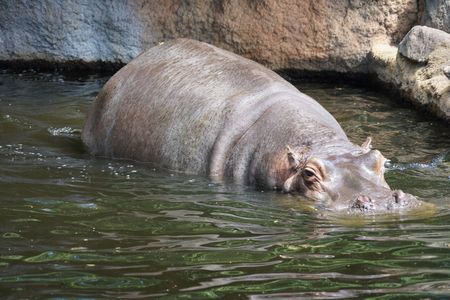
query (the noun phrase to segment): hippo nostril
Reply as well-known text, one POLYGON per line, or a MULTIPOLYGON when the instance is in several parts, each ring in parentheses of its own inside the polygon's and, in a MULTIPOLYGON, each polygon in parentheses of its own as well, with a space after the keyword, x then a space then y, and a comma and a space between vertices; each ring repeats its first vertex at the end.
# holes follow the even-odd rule
POLYGON ((401 200, 404 196, 405 195, 403 191, 399 190, 395 191, 393 193, 394 200, 396 204, 398 204, 402 201, 401 200))
POLYGON ((365 195, 359 195, 354 202, 352 206, 352 208, 354 208, 362 210, 368 210, 372 208, 373 208, 372 199, 369 197, 365 195))
POLYGON ((373 200, 369 197, 365 195, 360 195, 357 197, 357 201, 361 202, 362 203, 371 203, 372 201, 373 200))
POLYGON ((399 202, 399 198, 397 193, 395 191, 393 194, 394 201, 397 205, 399 202))

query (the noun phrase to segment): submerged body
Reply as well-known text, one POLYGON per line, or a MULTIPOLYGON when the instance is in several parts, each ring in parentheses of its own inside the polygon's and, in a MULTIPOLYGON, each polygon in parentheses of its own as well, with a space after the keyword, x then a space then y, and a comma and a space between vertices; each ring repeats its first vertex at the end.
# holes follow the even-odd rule
POLYGON ((254 62, 207 44, 185 39, 178 39, 153 48, 142 54, 116 73, 107 83, 98 96, 89 114, 81 137, 89 150, 94 155, 156 162, 169 169, 205 175, 217 180, 232 178, 236 183, 292 192, 297 192, 308 197, 326 202, 337 208, 350 208, 358 210, 384 210, 417 206, 421 203, 412 196, 399 191, 391 191, 384 179, 384 158, 380 152, 370 149, 370 138, 361 146, 351 143, 338 123, 324 108, 311 98, 302 93, 275 73, 254 62))

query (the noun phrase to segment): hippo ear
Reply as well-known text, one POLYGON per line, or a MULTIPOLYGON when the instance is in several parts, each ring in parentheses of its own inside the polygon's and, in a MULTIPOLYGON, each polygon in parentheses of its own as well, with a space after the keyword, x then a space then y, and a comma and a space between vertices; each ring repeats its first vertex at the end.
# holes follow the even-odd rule
POLYGON ((371 142, 372 144, 372 139, 369 135, 366 140, 361 146, 363 152, 366 153, 370 151, 372 147, 371 142))
POLYGON ((296 152, 289 146, 287 144, 287 151, 288 159, 290 167, 294 169, 298 169, 300 165, 301 160, 301 156, 296 152))

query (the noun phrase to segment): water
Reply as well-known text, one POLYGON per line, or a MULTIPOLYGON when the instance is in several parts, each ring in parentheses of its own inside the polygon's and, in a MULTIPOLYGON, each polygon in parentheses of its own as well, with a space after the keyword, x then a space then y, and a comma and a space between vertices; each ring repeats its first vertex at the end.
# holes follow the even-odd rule
POLYGON ((21 74, 0 73, 0 293, 2 299, 143 299, 151 297, 166 299, 226 298, 231 299, 290 299, 371 297, 380 299, 431 298, 441 299, 450 297, 450 135, 448 127, 408 108, 397 105, 389 98, 363 89, 339 85, 299 84, 301 89, 321 102, 338 119, 353 142, 362 143, 368 135, 373 137, 375 146, 393 161, 386 178, 393 188, 400 188, 436 205, 439 209, 435 212, 422 212, 412 215, 370 216, 363 218, 326 215, 309 203, 288 195, 257 191, 234 186, 213 184, 203 177, 172 173, 149 164, 93 158, 86 154, 80 141, 80 133, 85 113, 107 77, 95 76, 76 78, 29 72, 21 74))

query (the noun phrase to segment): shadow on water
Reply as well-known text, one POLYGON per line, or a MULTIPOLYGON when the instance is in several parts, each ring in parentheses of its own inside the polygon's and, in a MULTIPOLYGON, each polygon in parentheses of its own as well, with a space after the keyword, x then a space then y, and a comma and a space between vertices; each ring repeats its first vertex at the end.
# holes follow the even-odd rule
POLYGON ((94 158, 84 152, 79 136, 86 111, 107 77, 94 76, 72 79, 56 74, 23 73, 19 74, 0 74, 0 291, 4 298, 88 299, 135 298, 242 298, 265 299, 296 298, 317 299, 362 297, 399 298, 446 298, 450 296, 450 177, 450 133, 441 125, 407 108, 396 106, 386 97, 360 88, 322 84, 303 84, 299 88, 322 103, 340 122, 352 141, 360 143, 369 135, 374 138, 374 146, 393 162, 386 178, 391 186, 405 190, 438 207, 437 212, 421 211, 410 215, 360 216, 340 215, 295 196, 255 190, 230 184, 215 184, 203 177, 171 172, 150 164, 94 158))

